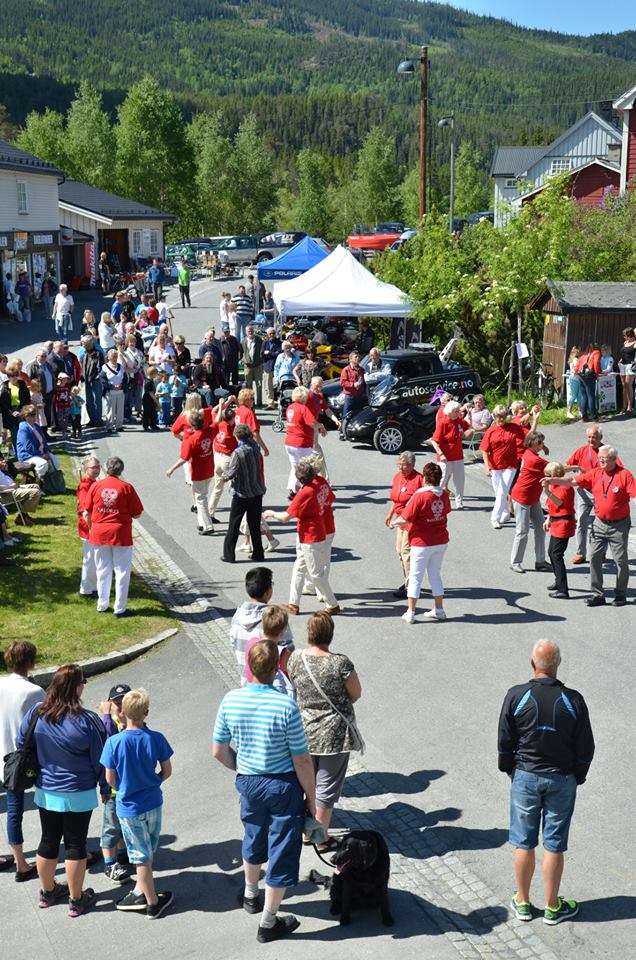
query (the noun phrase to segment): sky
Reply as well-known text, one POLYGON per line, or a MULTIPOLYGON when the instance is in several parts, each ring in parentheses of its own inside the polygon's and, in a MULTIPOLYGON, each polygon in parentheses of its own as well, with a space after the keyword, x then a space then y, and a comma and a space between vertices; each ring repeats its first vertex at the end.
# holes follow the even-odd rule
POLYGON ((490 15, 510 20, 520 25, 576 34, 586 34, 623 31, 636 29, 636 3, 632 0, 612 0, 607 4, 594 0, 446 0, 453 6, 483 15, 490 15))

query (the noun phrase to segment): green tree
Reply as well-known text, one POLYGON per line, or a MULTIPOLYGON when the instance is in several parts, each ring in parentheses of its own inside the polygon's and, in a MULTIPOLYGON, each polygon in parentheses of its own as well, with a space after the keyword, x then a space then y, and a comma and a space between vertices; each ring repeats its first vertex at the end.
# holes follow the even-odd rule
POLYGON ((395 141, 380 127, 374 127, 366 137, 358 155, 353 182, 350 186, 353 196, 357 216, 361 222, 371 225, 379 221, 396 219, 401 213, 401 199, 399 189, 399 170, 396 159, 395 141))
POLYGON ((231 221, 229 228, 234 232, 249 232, 267 228, 273 224, 273 212, 276 199, 276 187, 272 154, 267 149, 259 132, 256 118, 250 114, 241 123, 234 140, 227 167, 228 175, 226 190, 228 205, 228 215, 231 221))
POLYGON ((19 132, 17 126, 13 123, 6 107, 4 104, 0 103, 0 139, 7 141, 13 141, 19 132))
POLYGON ((419 167, 415 167, 407 172, 399 187, 401 203, 401 213, 403 221, 411 227, 419 223, 419 186, 420 180, 419 167))
POLYGON ((194 179, 194 166, 192 148, 187 137, 181 112, 174 95, 153 78, 145 77, 131 88, 119 111, 119 121, 115 129, 117 147, 116 166, 116 180, 119 192, 126 197, 175 213, 185 222, 192 216, 194 179))
POLYGON ((67 165, 67 156, 65 146, 64 118, 61 113, 48 109, 41 114, 34 111, 28 114, 24 127, 17 136, 16 141, 17 146, 24 150, 65 170, 67 165))
POLYGON ((82 181, 103 189, 111 189, 114 185, 115 153, 115 138, 110 120, 102 105, 101 95, 86 81, 82 81, 77 95, 71 104, 67 115, 66 128, 67 173, 69 177, 82 181))
POLYGON ((228 160, 231 150, 230 142, 223 132, 221 114, 202 113, 196 116, 188 128, 187 135, 193 151, 195 170, 195 197, 192 205, 193 217, 199 219, 201 225, 193 232, 214 235, 221 234, 229 229, 230 219, 228 207, 228 160))
POLYGON ((291 210, 294 223, 297 229, 303 230, 312 235, 324 237, 331 232, 331 210, 327 192, 328 184, 327 167, 324 159, 316 150, 306 149, 299 152, 296 162, 298 171, 298 193, 294 200, 291 210))
POLYGON ((459 217, 465 217, 474 212, 484 210, 488 208, 490 188, 483 157, 480 152, 467 141, 463 141, 460 145, 456 161, 455 193, 454 214, 459 217))

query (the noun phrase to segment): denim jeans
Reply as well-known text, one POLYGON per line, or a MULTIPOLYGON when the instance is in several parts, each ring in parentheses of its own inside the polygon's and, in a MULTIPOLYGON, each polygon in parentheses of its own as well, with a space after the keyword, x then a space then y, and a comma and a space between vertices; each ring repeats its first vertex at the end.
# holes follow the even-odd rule
POLYGON ((596 404, 596 377, 580 378, 579 407, 582 417, 590 417, 595 418, 597 413, 596 404))
POLYGON ((89 419, 91 425, 96 426, 101 425, 102 421, 102 387, 100 381, 97 380, 92 383, 85 382, 86 409, 89 419))
POLYGON ((366 396, 350 396, 346 395, 344 399, 341 423, 341 432, 344 437, 345 434, 346 426, 346 422, 349 417, 356 413, 364 407, 366 402, 366 396))
POLYGON ((24 806, 24 792, 14 792, 8 789, 6 793, 7 817, 7 829, 8 841, 10 845, 21 845, 23 841, 22 825, 24 806))
POLYGON ((539 830, 542 825, 544 849, 554 854, 567 851, 569 830, 575 804, 577 785, 575 775, 554 772, 536 773, 516 768, 513 773, 510 796, 510 819, 509 842, 518 849, 533 849, 538 845, 539 830))

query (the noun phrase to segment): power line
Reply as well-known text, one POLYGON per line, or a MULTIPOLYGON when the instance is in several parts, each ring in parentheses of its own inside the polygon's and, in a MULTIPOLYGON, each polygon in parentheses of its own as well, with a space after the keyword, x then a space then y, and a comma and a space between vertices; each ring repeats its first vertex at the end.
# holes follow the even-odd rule
MULTIPOLYGON (((575 105, 588 103, 593 104, 611 102, 617 99, 620 94, 615 94, 611 96, 600 98, 584 98, 576 100, 561 101, 549 103, 545 103, 539 99, 533 101, 519 102, 513 100, 505 101, 493 101, 485 103, 479 100, 474 101, 473 106, 484 107, 527 107, 541 105, 542 107, 563 106, 575 105)), ((446 100, 437 100, 434 98, 429 98, 429 102, 436 104, 443 104, 446 110, 453 108, 458 109, 467 104, 456 104, 450 103, 446 100)))

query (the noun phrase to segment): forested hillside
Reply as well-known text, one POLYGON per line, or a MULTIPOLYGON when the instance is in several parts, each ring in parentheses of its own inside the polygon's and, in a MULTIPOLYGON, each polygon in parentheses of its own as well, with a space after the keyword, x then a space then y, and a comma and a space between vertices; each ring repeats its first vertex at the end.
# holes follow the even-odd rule
MULTIPOLYGON (((487 157, 495 141, 541 141, 571 123, 591 102, 601 112, 608 109, 607 101, 634 83, 636 32, 580 38, 518 28, 499 20, 478 17, 444 5, 398 0, 151 0, 111 0, 99 5, 56 0, 3 0, 0 12, 0 97, 13 121, 22 124, 29 111, 47 106, 65 112, 80 79, 88 79, 102 90, 106 107, 113 110, 140 75, 150 75, 175 92, 189 115, 201 109, 221 110, 233 130, 247 113, 255 114, 271 145, 285 153, 313 145, 330 154, 342 154, 359 147, 368 130, 379 123, 397 138, 398 160, 410 164, 415 160, 418 82, 396 77, 395 66, 404 56, 417 55, 417 46, 426 41, 430 50, 432 119, 455 110, 459 136, 469 139, 487 157)), ((432 148, 435 155, 446 149, 438 136, 432 148)))

